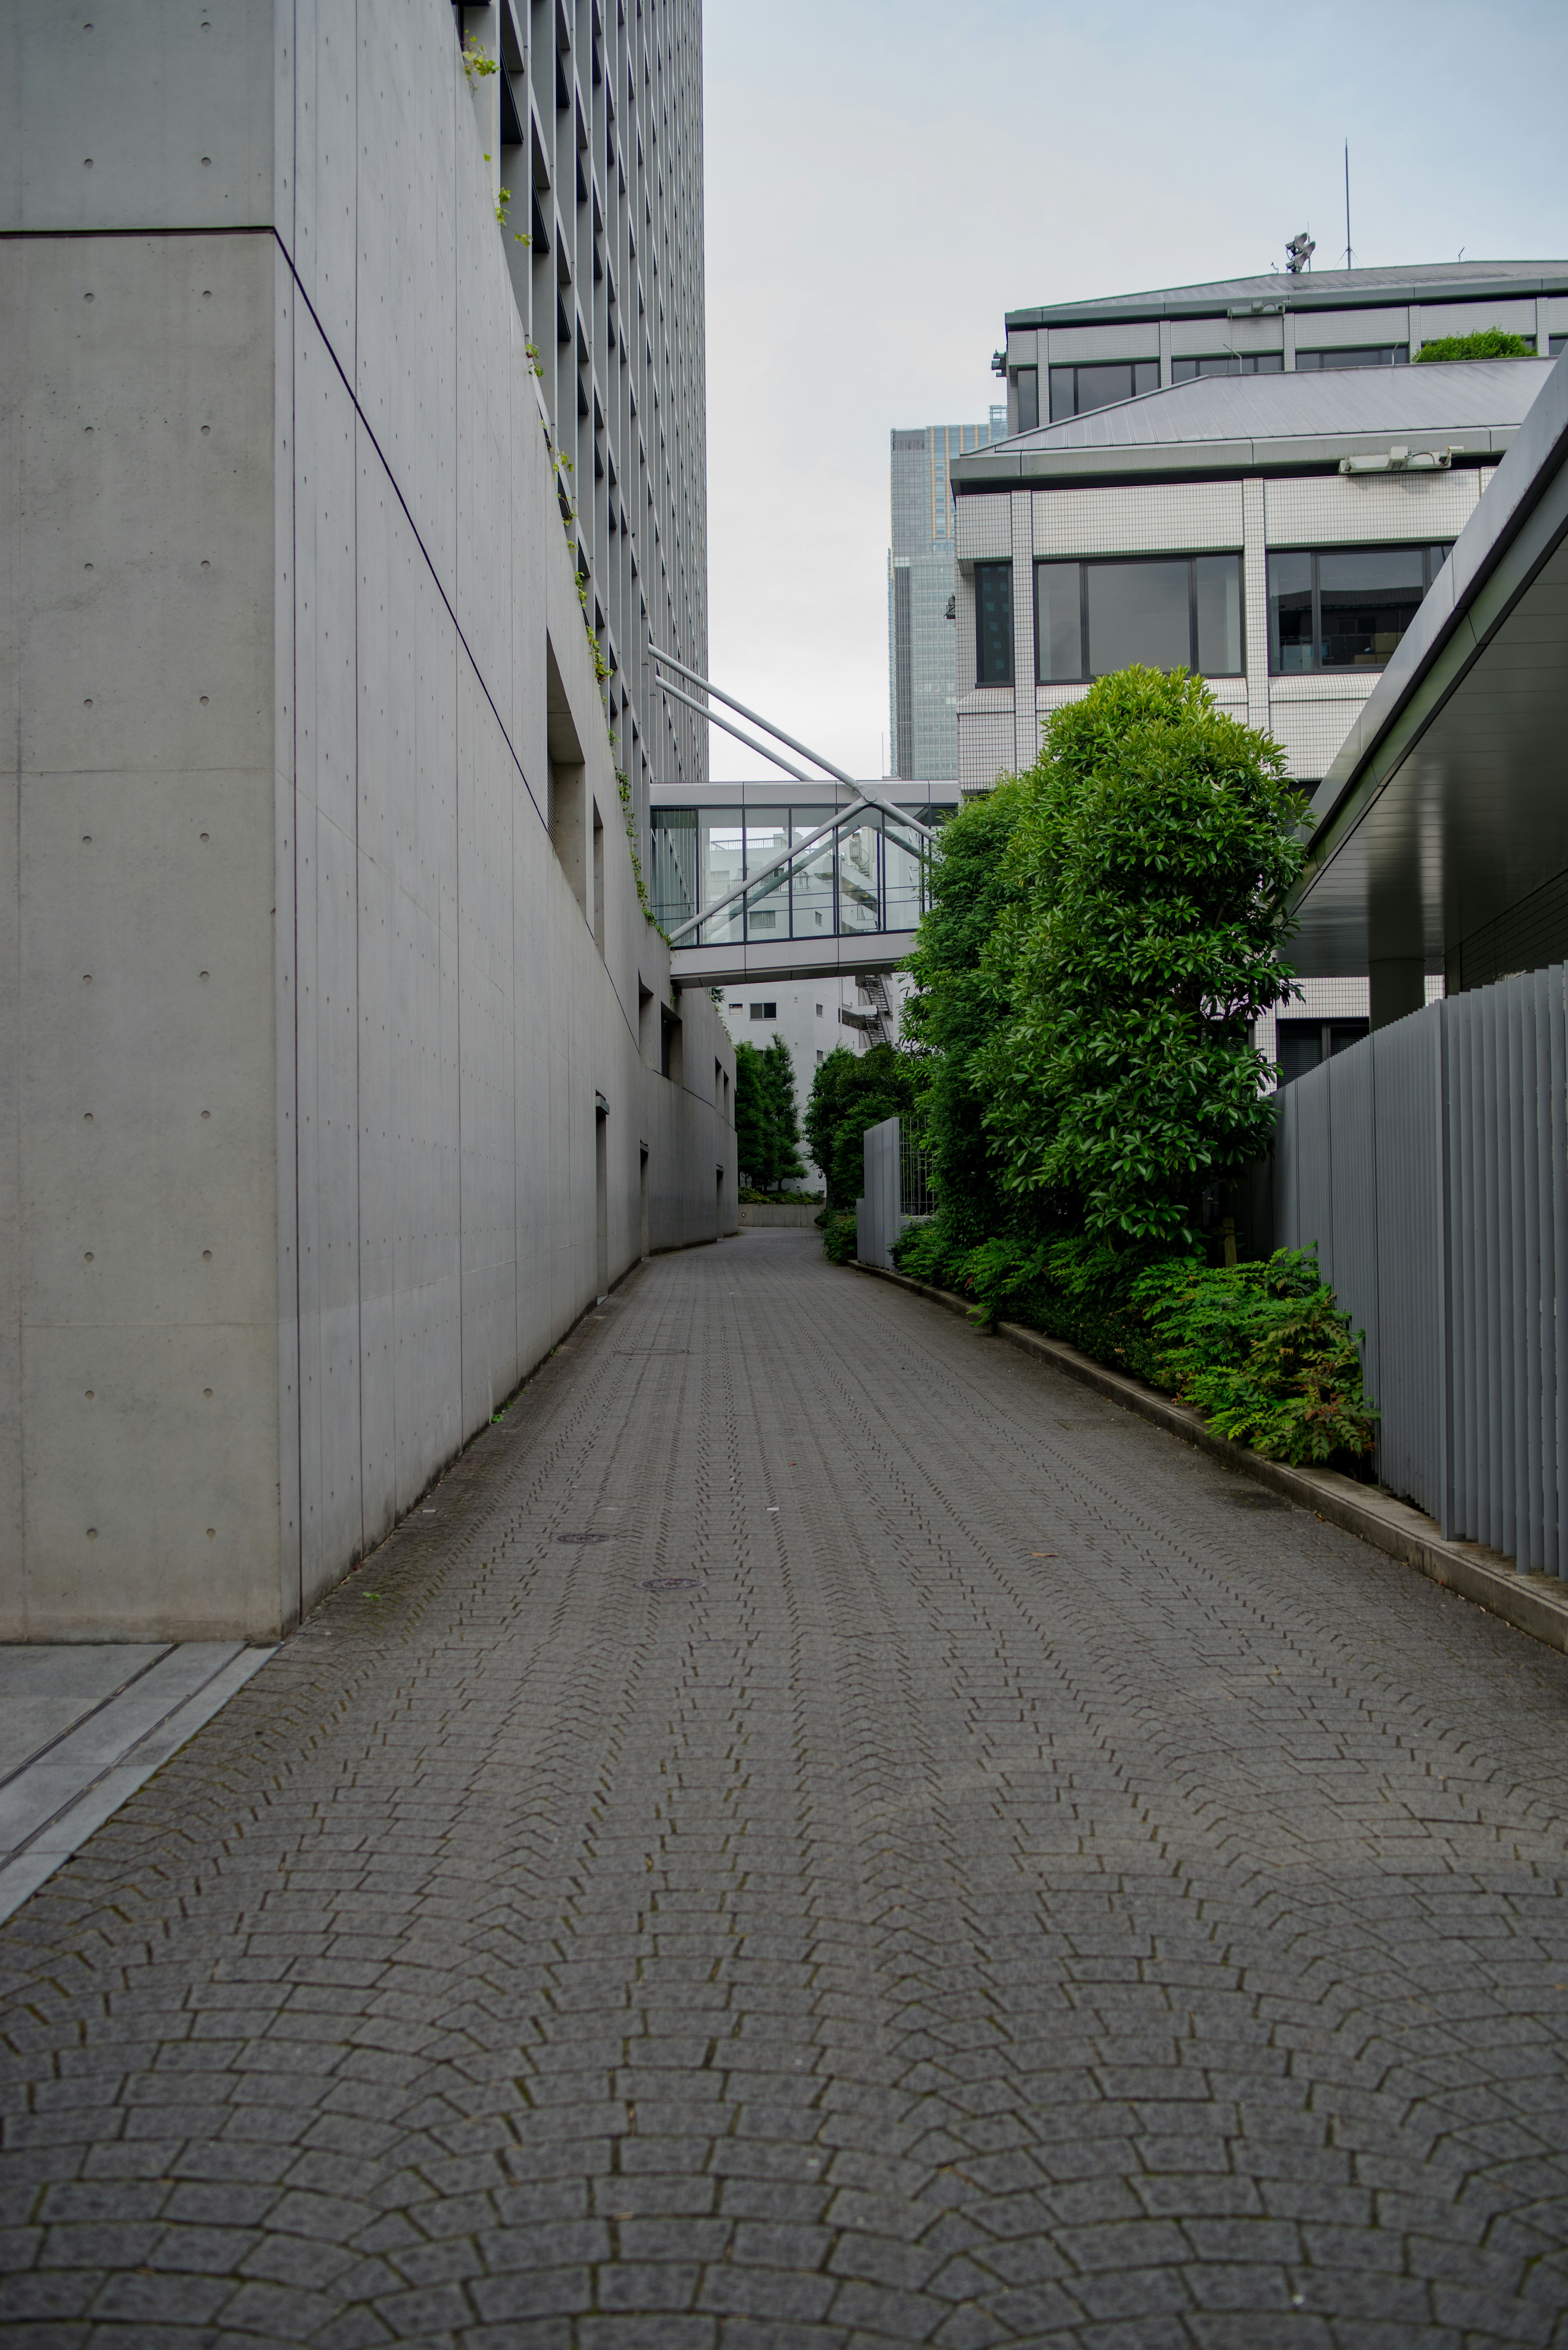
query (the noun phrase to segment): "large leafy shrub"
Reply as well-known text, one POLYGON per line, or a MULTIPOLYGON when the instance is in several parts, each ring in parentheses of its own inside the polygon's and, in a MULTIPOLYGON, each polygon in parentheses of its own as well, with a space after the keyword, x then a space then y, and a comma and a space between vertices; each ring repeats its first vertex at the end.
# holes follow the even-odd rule
POLYGON ((858 1055, 841 1046, 834 1051, 817 1066, 804 1121, 807 1148, 825 1178, 829 1210, 852 1210, 863 1189, 863 1136, 867 1128, 894 1115, 907 1116, 913 1110, 915 1087, 913 1056, 882 1043, 858 1055))
POLYGON ((1210 1268, 1197 1258, 1117 1250, 1104 1240, 1079 1236, 1035 1243, 995 1237, 955 1257, 933 1226, 904 1234, 893 1252, 902 1273, 970 1296, 982 1328, 1005 1319, 1042 1330, 1110 1365, 1158 1384, 1204 1414, 1217 1432, 1268 1456, 1298 1463, 1364 1460, 1374 1447, 1376 1413, 1364 1393, 1355 1335, 1310 1251, 1280 1252, 1267 1261, 1210 1268))
POLYGON ((1010 778, 961 806, 943 827, 932 854, 931 900, 908 965, 916 984, 903 1014, 902 1031, 926 1049, 919 1066, 919 1118, 937 1192, 942 1246, 970 1248, 1007 1222, 1010 1205, 1001 1190, 983 1120, 988 1097, 976 1073, 976 1057, 1010 1010, 1005 965, 988 952, 1002 917, 1016 901, 1019 884, 1007 867, 1006 852, 1029 796, 1029 783, 1010 778))
POLYGON ((1213 1269, 1193 1260, 1184 1266, 1152 1266, 1131 1285, 1134 1301, 1145 1312, 1160 1350, 1160 1382, 1207 1416, 1217 1432, 1270 1457, 1298 1462, 1323 1462, 1340 1453, 1360 1458, 1373 1451, 1376 1412, 1365 1397, 1355 1334, 1321 1274, 1314 1251, 1282 1251, 1266 1261, 1213 1269))
POLYGON ((1022 1223, 1161 1247, 1191 1245, 1202 1189, 1236 1175, 1268 1149, 1274 1116, 1250 1024, 1290 993, 1293 974, 1282 956, 1285 892, 1301 869, 1303 799, 1287 780, 1280 746, 1220 711, 1200 679, 1133 667, 1096 681, 1084 697, 1052 714, 1041 763, 1021 784, 1023 798, 1002 861, 1011 889, 982 960, 1003 1017, 967 1062, 1001 1189, 1022 1223))
POLYGON ((743 1041, 736 1045, 735 1120, 738 1165, 743 1181, 764 1193, 776 1192, 784 1182, 804 1177, 806 1170, 798 1156, 799 1127, 796 1114, 792 1055, 783 1037, 775 1035, 764 1052, 743 1041))

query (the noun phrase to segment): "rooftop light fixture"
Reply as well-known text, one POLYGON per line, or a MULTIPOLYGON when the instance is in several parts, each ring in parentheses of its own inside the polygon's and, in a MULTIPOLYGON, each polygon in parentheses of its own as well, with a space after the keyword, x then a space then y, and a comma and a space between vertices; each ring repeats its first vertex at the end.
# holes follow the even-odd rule
MULTIPOLYGON (((1421 472, 1449 469, 1455 451, 1452 446, 1438 450, 1411 452, 1407 445, 1394 444, 1385 452, 1349 455, 1341 459, 1338 469, 1341 474, 1348 475, 1396 472, 1421 472)), ((1459 453, 1463 453, 1463 444, 1459 444, 1459 453)))

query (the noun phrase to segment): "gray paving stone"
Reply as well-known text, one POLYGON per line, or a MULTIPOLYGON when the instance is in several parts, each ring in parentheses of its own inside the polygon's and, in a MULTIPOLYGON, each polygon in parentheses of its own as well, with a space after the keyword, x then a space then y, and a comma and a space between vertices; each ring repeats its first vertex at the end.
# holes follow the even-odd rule
POLYGON ((394 1537, 0 1929, 0 2317, 8 2350, 890 2350, 1039 2343, 1056 2350, 1479 2350, 1481 2344, 1568 2345, 1560 2253, 1568 2228, 1568 1663, 1300 1512, 1249 1517, 1221 1468, 924 1304, 823 1263, 814 1236, 774 1232, 652 1263, 583 1326, 394 1537))

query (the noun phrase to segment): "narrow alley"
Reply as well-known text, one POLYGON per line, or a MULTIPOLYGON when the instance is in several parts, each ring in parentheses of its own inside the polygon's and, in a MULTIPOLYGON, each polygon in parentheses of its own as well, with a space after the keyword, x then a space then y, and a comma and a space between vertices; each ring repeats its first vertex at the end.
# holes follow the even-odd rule
POLYGON ((648 1263, 584 1325, 387 1544, 0 1931, 5 2002, 0 2324, 37 2350, 409 2344, 482 2350, 836 2350, 1034 2342, 1127 2350, 1568 2343, 1568 1660, 918 1298, 823 1262, 815 1233, 759 1232, 648 1263))

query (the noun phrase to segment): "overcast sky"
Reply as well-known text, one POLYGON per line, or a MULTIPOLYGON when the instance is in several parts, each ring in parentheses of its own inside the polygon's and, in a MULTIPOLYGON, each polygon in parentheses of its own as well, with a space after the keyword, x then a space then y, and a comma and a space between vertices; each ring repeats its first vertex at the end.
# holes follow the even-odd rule
MULTIPOLYGON (((1317 5, 1085 5, 915 0, 705 0, 710 649, 714 679, 855 774, 876 775, 886 763, 889 431, 983 419, 1001 389, 989 368, 1007 309, 1268 270, 1298 228, 1317 238, 1319 265, 1339 266, 1345 243, 1343 140, 1351 142, 1352 234, 1357 265, 1568 255, 1567 12, 1561 0, 1317 5)), ((714 776, 773 772, 716 730, 711 740, 714 776)))

